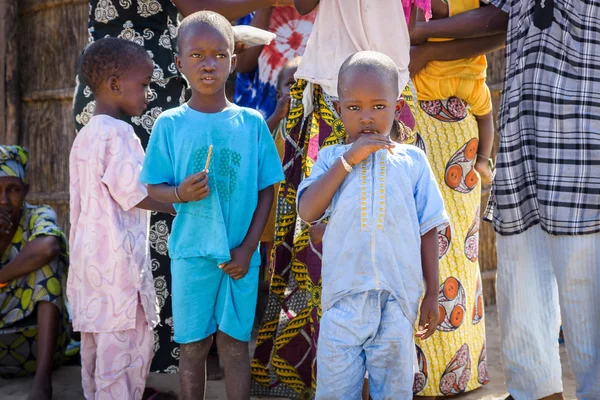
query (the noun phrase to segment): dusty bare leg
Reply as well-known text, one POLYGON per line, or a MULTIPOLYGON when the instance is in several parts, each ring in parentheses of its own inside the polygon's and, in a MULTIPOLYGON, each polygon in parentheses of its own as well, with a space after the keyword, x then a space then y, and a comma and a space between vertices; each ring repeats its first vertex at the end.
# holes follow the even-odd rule
POLYGON ((369 381, 365 377, 362 390, 362 400, 370 400, 369 387, 369 381))
POLYGON ((32 388, 29 397, 30 400, 50 400, 52 397, 52 381, 51 383, 52 369, 54 356, 56 352, 57 342, 58 326, 60 314, 57 306, 48 302, 40 302, 37 306, 37 320, 38 324, 37 341, 37 357, 36 372, 32 388))
POLYGON ((216 341, 213 334, 213 342, 209 351, 207 359, 207 380, 220 380, 223 378, 223 374, 221 370, 220 359, 216 345, 216 341))
POLYGON ((203 400, 205 395, 206 377, 206 364, 207 356, 213 340, 212 335, 198 342, 180 345, 180 358, 179 369, 182 400, 203 400))
POLYGON ((248 343, 237 340, 218 330, 217 335, 217 344, 224 364, 226 391, 228 400, 250 400, 250 364, 248 343))

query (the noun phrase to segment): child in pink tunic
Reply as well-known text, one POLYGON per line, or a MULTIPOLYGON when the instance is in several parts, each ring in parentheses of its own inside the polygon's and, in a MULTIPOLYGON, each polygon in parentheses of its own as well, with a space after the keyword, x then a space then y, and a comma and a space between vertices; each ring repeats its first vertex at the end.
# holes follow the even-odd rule
POLYGON ((87 48, 81 59, 80 72, 95 96, 95 114, 75 139, 70 156, 70 238, 72 267, 68 278, 67 295, 72 307, 74 331, 81 331, 82 384, 86 399, 141 399, 152 358, 154 343, 153 329, 158 323, 157 303, 148 254, 149 210, 174 213, 174 207, 148 199, 145 186, 138 182, 144 155, 142 147, 131 126, 119 119, 122 115, 133 116, 141 115, 146 107, 150 93, 148 89, 153 69, 152 61, 143 48, 127 40, 110 38, 97 41, 87 48))

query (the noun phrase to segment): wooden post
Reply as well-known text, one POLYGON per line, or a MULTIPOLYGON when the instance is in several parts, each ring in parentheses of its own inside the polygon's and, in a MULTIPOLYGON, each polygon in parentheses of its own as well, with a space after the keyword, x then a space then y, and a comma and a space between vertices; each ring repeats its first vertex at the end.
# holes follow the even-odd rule
MULTIPOLYGON (((492 224, 483 221, 480 226, 479 239, 480 237, 480 255, 479 259, 481 272, 484 299, 486 305, 496 304, 496 274, 497 266, 496 243, 496 236, 492 224)), ((500 92, 504 77, 504 50, 499 50, 487 56, 488 65, 487 74, 487 83, 491 92, 495 118, 498 114, 498 109, 500 102, 500 92)), ((499 143, 499 138, 497 126, 492 155, 494 159, 499 143)), ((481 209, 482 215, 486 208, 489 197, 489 195, 482 196, 481 209)))
POLYGON ((20 118, 20 88, 18 76, 18 53, 17 55, 18 44, 17 39, 18 35, 18 1, 10 0, 0 0, 0 110, 0 144, 17 144, 19 140, 20 118))

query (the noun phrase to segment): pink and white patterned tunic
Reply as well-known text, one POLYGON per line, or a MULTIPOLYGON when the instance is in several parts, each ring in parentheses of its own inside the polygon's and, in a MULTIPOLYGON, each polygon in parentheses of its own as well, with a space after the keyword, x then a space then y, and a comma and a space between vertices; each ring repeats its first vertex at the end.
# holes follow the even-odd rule
POLYGON ((130 124, 105 115, 98 115, 91 118, 88 124, 77 135, 70 154, 70 223, 71 267, 67 285, 67 295, 72 307, 74 331, 87 332, 110 332, 135 329, 137 304, 141 301, 149 327, 153 329, 158 323, 156 295, 150 265, 148 241, 149 223, 149 212, 135 207, 139 203, 147 197, 147 188, 138 181, 145 153, 130 124))

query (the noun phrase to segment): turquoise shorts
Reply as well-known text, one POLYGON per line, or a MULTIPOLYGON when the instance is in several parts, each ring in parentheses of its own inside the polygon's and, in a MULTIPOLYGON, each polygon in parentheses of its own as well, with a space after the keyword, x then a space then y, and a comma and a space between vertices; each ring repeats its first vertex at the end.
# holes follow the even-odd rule
POLYGON ((213 334, 218 330, 240 341, 249 342, 254 321, 257 299, 259 267, 250 267, 248 273, 241 279, 235 280, 218 268, 218 264, 215 260, 204 258, 173 259, 171 263, 172 283, 172 303, 174 334, 174 341, 181 344, 193 343, 204 339, 213 334))

